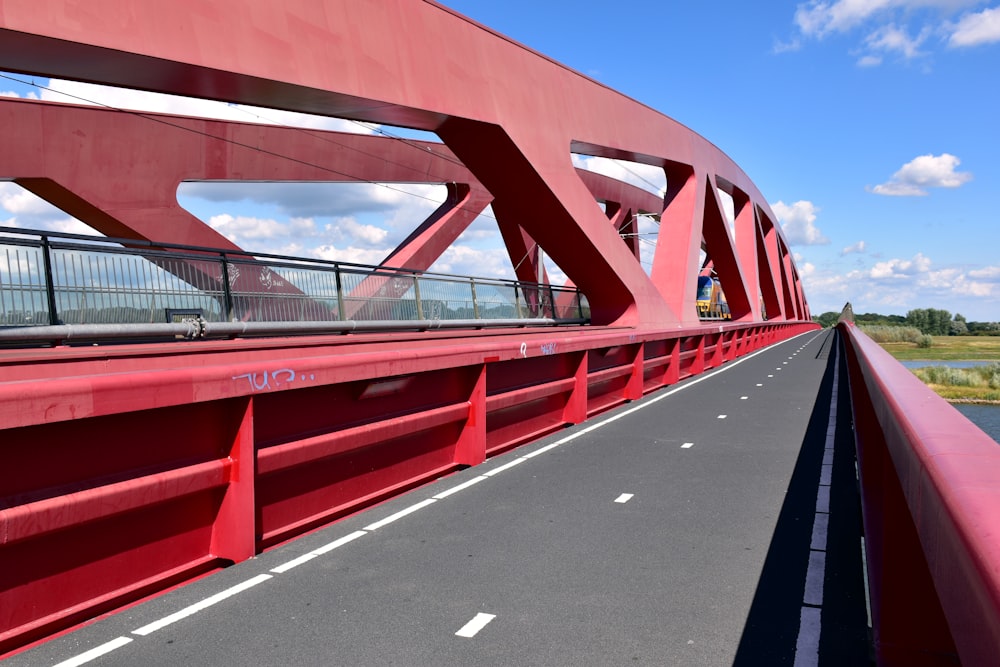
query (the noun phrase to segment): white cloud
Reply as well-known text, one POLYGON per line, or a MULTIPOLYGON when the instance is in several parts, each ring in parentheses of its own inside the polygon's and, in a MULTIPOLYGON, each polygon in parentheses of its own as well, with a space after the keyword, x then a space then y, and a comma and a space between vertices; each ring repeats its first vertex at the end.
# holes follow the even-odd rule
POLYGON ((986 9, 980 12, 967 14, 963 16, 953 28, 949 40, 949 46, 956 47, 968 47, 1000 41, 1000 7, 986 9))
POLYGON ((911 309, 928 307, 960 312, 975 321, 995 321, 1000 310, 1000 265, 971 269, 961 266, 934 267, 931 259, 921 252, 909 259, 895 258, 879 262, 869 267, 842 272, 830 267, 810 271, 802 270, 804 288, 814 313, 839 310, 845 301, 850 301, 857 312, 874 312, 904 314, 911 309))
POLYGON ((866 250, 866 242, 862 240, 850 246, 843 248, 841 252, 841 256, 857 253, 864 253, 866 250))
POLYGON ((786 238, 790 245, 822 245, 830 242, 815 225, 816 215, 819 210, 812 202, 801 200, 788 205, 781 201, 770 206, 779 220, 786 238))
POLYGON ((936 156, 929 154, 920 156, 903 165, 888 182, 868 188, 870 192, 881 195, 896 196, 923 196, 928 194, 927 188, 956 188, 972 179, 972 174, 968 172, 956 172, 955 170, 960 163, 959 157, 946 153, 936 156))
POLYGON ((874 52, 897 53, 907 59, 914 58, 921 54, 919 47, 929 37, 930 31, 927 27, 916 37, 911 37, 906 30, 898 27, 894 24, 890 24, 881 27, 868 35, 865 41, 867 47, 874 52))
POLYGON ((665 173, 662 168, 641 163, 616 160, 600 157, 572 154, 572 159, 574 166, 620 180, 657 195, 661 196, 665 193, 666 183, 665 173))
POLYGON ((505 249, 501 247, 487 250, 477 249, 463 245, 455 244, 446 250, 438 260, 430 268, 430 272, 513 279, 513 269, 505 249))
POLYGON ((950 46, 964 46, 1000 40, 1000 21, 991 8, 980 13, 966 14, 956 23, 951 22, 953 17, 970 8, 982 4, 984 0, 811 0, 798 4, 793 20, 799 34, 790 40, 789 44, 799 44, 802 39, 822 39, 832 34, 849 34, 856 31, 863 31, 864 36, 858 48, 863 52, 856 63, 863 68, 882 64, 884 54, 895 54, 907 61, 927 54, 919 48, 933 35, 950 36, 950 46))

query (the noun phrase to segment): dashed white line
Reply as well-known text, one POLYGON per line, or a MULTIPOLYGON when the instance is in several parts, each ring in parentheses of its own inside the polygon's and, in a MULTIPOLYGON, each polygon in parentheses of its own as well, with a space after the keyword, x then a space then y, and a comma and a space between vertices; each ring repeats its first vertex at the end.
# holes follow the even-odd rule
POLYGON ((119 637, 57 664, 52 667, 77 667, 109 653, 133 641, 130 637, 119 637))
POLYGON ((497 616, 485 613, 478 613, 477 615, 456 632, 456 636, 467 638, 472 638, 497 616))
POLYGON ((756 385, 757 387, 761 387, 764 385, 761 383, 757 383, 756 385))
POLYGON ((397 520, 437 502, 434 498, 429 498, 417 503, 376 522, 364 527, 364 531, 374 531, 397 520))
POLYGON ((690 442, 685 442, 687 443, 682 444, 681 448, 685 448, 685 449, 693 447, 694 443, 690 442))
POLYGON ((810 607, 803 607, 800 616, 800 628, 796 647, 794 667, 815 667, 819 662, 819 645, 821 626, 821 609, 810 607))
POLYGON ((742 396, 741 395, 740 400, 748 400, 748 396, 742 396))
POLYGON ((623 493, 617 497, 614 502, 623 504, 627 502, 634 497, 634 494, 627 493, 623 493))
POLYGON ((250 579, 220 592, 161 619, 132 631, 136 635, 145 636, 194 614, 243 591, 253 587, 272 578, 270 574, 261 574, 250 579))
POLYGON ((728 416, 724 414, 720 414, 719 416, 718 414, 718 419, 726 419, 727 417, 728 416))

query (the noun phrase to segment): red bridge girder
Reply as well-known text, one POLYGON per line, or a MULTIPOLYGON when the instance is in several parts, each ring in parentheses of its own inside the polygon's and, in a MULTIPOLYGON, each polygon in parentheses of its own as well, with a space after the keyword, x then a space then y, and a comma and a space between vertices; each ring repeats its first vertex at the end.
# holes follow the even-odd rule
MULTIPOLYGON (((514 264, 539 245, 588 296, 596 326, 556 331, 277 339, 8 351, 0 354, 0 437, 6 456, 0 471, 0 571, 19 575, 0 595, 0 653, 88 616, 229 561, 243 560, 271 544, 405 489, 813 327, 792 255, 763 197, 736 164, 706 140, 658 113, 431 2, 214 0, 135 4, 125 13, 117 0, 5 0, 0 11, 0 68, 433 130, 446 145, 427 144, 427 152, 382 138, 173 117, 158 132, 140 115, 26 102, 0 103, 0 177, 14 180, 101 231, 123 237, 219 246, 231 245, 176 204, 176 185, 186 179, 297 180, 356 180, 450 183, 448 200, 386 260, 418 269, 431 263, 491 200, 514 264), (668 187, 664 198, 573 168, 571 152, 629 160, 663 168, 668 187), (704 246, 731 302, 734 323, 707 326, 698 320, 693 296, 704 246), (622 241, 619 230, 638 212, 663 213, 651 277, 641 269, 634 244, 622 241), (717 191, 731 194, 737 215, 732 239, 717 191)), ((517 269, 537 276, 537 255, 517 269)))
POLYGON ((693 298, 703 239, 738 321, 761 321, 761 295, 770 320, 809 317, 797 270, 766 201, 742 170, 710 142, 665 116, 552 61, 437 4, 423 1, 362 3, 334 0, 318 5, 308 0, 281 3, 218 0, 210 5, 192 0, 158 4, 123 13, 115 0, 8 0, 0 17, 0 67, 11 70, 391 124, 436 132, 493 195, 497 205, 515 218, 589 298, 596 324, 698 324, 693 298), (572 166, 569 151, 653 164, 667 171, 668 192, 651 279, 600 212, 572 166), (751 208, 737 229, 738 248, 726 231, 715 187, 726 189, 751 208), (758 278, 770 271, 772 280, 758 278))

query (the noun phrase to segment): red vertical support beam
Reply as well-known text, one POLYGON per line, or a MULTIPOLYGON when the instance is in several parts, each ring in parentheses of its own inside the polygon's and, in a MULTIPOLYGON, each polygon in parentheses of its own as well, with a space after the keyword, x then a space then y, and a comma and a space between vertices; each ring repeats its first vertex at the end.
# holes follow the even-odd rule
POLYGON ((642 398, 643 394, 644 374, 644 345, 640 343, 633 346, 634 354, 632 365, 632 371, 625 387, 624 396, 626 400, 636 400, 642 398))
POLYGON ((750 317, 753 321, 761 321, 761 294, 759 270, 757 255, 757 238, 756 207, 751 201, 748 195, 739 189, 733 189, 732 194, 734 204, 735 222, 734 221, 736 251, 749 299, 750 317))
POLYGON ((572 353, 575 360, 574 387, 570 393, 564 411, 564 422, 571 424, 577 424, 586 420, 587 416, 588 390, 588 355, 585 351, 581 353, 572 353))
POLYGON ((733 320, 751 320, 751 305, 748 282, 744 273, 741 259, 738 255, 723 211, 716 186, 712 178, 706 177, 702 230, 706 251, 725 293, 733 320))
POLYGON ((486 365, 484 364, 471 371, 476 374, 471 390, 469 400, 469 416, 462 428, 455 450, 455 464, 473 466, 485 462, 486 455, 486 365))
POLYGON ((255 452, 253 428, 253 401, 248 397, 234 401, 235 405, 226 404, 226 408, 242 412, 242 417, 233 441, 229 446, 229 481, 212 527, 210 551, 213 556, 229 560, 235 563, 248 559, 256 553, 255 530, 255 452))
POLYGON ((651 278, 670 308, 679 315, 681 322, 696 325, 700 324, 695 303, 697 279, 698 275, 706 190, 704 177, 688 165, 669 163, 665 166, 667 177, 667 189, 651 274, 651 278))

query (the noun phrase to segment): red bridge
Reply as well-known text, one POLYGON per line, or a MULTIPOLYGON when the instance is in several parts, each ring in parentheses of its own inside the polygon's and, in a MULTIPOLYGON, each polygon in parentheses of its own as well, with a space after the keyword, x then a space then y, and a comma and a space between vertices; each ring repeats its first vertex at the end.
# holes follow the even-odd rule
MULTIPOLYGON (((814 330, 798 271, 773 213, 746 174, 710 142, 655 111, 430 1, 216 1, 122 5, 111 1, 6 0, 0 8, 0 69, 291 110, 430 131, 443 144, 14 100, 0 102, 0 174, 110 237, 103 242, 7 229, 0 244, 0 432, 0 653, 26 659, 25 648, 83 622, 232 564, 268 556, 281 544, 455 472, 477 485, 477 465, 628 403, 659 399, 664 388, 743 360, 761 362, 794 344, 775 345, 814 330), (377 268, 264 255, 237 247, 177 205, 177 186, 191 180, 446 183, 448 199, 377 268), (489 204, 496 218, 518 280, 431 275, 426 271, 489 204), (663 197, 574 167, 571 154, 628 160, 662 169, 668 186, 663 197), (695 298, 699 274, 711 269, 725 292, 729 319, 701 320, 695 298), (660 228, 651 271, 643 270, 637 236, 627 233, 639 215, 655 216, 660 228), (541 249, 566 273, 569 285, 551 285, 542 266, 541 249), (719 192, 735 204, 731 230, 719 192)), ((836 339, 808 338, 824 350, 802 397, 844 386, 847 410, 825 403, 831 433, 852 433, 858 463, 874 655, 880 664, 988 664, 1000 651, 1000 454, 992 442, 847 323, 836 339)), ((807 593, 791 649, 796 664, 815 664, 821 656, 802 631, 821 613, 807 593)), ((81 650, 68 664, 82 664, 134 641, 132 635, 81 650)), ((752 415, 756 425, 796 421, 777 403, 752 415)), ((356 537, 382 527, 392 514, 350 534, 356 537)), ((818 526, 829 513, 813 495, 818 526)), ((152 622, 131 633, 142 637, 160 627, 152 622)), ((748 656, 729 646, 716 656, 748 656)), ((812 546, 803 563, 828 551, 812 546)))

